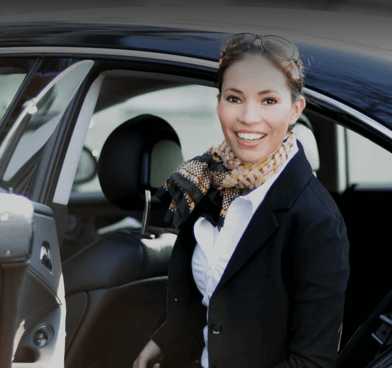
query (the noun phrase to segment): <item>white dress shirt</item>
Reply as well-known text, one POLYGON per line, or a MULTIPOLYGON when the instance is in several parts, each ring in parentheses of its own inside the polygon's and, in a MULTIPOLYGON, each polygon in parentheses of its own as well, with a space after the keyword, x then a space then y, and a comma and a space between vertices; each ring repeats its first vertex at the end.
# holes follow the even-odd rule
MULTIPOLYGON (((192 258, 192 271, 195 282, 203 297, 202 304, 207 307, 207 322, 208 320, 208 311, 210 298, 215 290, 236 247, 256 210, 262 202, 270 188, 288 163, 298 151, 297 143, 294 140, 294 145, 286 162, 278 172, 270 177, 265 183, 247 194, 243 196, 239 196, 232 201, 227 212, 224 224, 220 231, 215 227, 206 219, 202 217, 198 218, 194 225, 194 232, 196 244, 192 258)), ((206 325, 203 330, 205 346, 202 353, 201 360, 201 364, 203 368, 209 368, 208 357, 208 325, 206 325)))

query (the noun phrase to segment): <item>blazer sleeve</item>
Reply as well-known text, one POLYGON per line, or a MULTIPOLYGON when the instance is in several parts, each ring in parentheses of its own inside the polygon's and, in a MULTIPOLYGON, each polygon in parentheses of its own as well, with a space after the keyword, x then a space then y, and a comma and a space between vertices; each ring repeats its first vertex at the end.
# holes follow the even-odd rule
MULTIPOLYGON (((187 366, 193 361, 200 358, 202 350, 204 346, 204 342, 202 334, 201 326, 197 326, 196 330, 200 331, 198 339, 192 329, 185 329, 183 324, 175 323, 177 324, 170 323, 170 319, 164 322, 153 334, 150 338, 160 347, 164 356, 162 363, 162 367, 183 366, 187 366)), ((194 321, 199 320, 195 314, 194 321)), ((192 326, 197 324, 195 323, 191 323, 192 326)))
POLYGON ((331 213, 321 219, 312 222, 300 236, 290 249, 289 274, 288 289, 290 302, 288 353, 286 360, 278 364, 274 368, 330 368, 335 367, 337 359, 343 313, 345 293, 349 276, 349 243, 347 237, 346 228, 342 217, 331 213))

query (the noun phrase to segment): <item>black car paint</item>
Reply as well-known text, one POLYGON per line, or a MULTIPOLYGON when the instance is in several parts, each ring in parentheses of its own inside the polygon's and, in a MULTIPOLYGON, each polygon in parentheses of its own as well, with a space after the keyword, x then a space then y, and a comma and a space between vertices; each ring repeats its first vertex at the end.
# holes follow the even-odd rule
MULTIPOLYGON (((86 48, 88 54, 88 48, 119 49, 146 51, 200 58, 205 60, 218 61, 219 51, 224 42, 231 34, 225 33, 196 31, 184 29, 175 29, 159 27, 151 27, 92 24, 88 25, 65 23, 33 23, 13 25, 4 25, 1 30, 0 48, 5 47, 20 47, 24 46, 49 47, 54 46, 86 48)), ((392 128, 392 106, 389 101, 392 101, 392 77, 390 73, 392 65, 392 54, 389 50, 373 48, 369 49, 358 45, 357 52, 350 51, 301 42, 296 42, 306 69, 306 86, 313 90, 334 98, 364 113, 390 129, 392 128), (386 103, 379 104, 380 100, 386 103)))

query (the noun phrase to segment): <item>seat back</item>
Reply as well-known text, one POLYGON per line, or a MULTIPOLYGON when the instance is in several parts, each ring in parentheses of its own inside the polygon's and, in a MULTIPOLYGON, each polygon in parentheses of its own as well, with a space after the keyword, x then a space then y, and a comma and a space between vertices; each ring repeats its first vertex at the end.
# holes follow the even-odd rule
POLYGON ((144 205, 144 196, 145 190, 150 190, 153 195, 164 181, 183 160, 179 138, 173 128, 164 120, 153 115, 144 114, 127 121, 115 129, 108 137, 102 149, 98 164, 98 175, 102 190, 108 200, 116 206, 125 210, 143 209, 144 205))
POLYGON ((320 161, 318 148, 316 139, 313 133, 312 127, 310 122, 305 115, 302 114, 295 125, 293 129, 295 133, 297 138, 303 146, 305 154, 312 168, 314 176, 317 176, 317 172, 320 167, 320 161))
MULTIPOLYGON (((112 362, 106 362, 107 354, 100 354, 96 347, 110 345, 120 360, 130 362, 134 360, 138 352, 165 314, 166 294, 166 278, 171 252, 176 236, 151 226, 148 231, 155 236, 147 236, 138 230, 131 229, 113 232, 82 249, 64 262, 63 267, 67 305, 67 324, 66 367, 79 368, 96 364, 122 366, 112 362), (142 300, 145 296, 139 291, 149 289, 151 296, 147 304, 142 300), (81 355, 81 346, 85 347, 81 355)), ((180 144, 177 134, 165 120, 152 115, 141 115, 123 123, 112 132, 104 144, 98 164, 99 181, 106 198, 114 205, 124 210, 143 210, 145 202, 144 194, 148 191, 154 194, 164 181, 183 160, 180 144)))

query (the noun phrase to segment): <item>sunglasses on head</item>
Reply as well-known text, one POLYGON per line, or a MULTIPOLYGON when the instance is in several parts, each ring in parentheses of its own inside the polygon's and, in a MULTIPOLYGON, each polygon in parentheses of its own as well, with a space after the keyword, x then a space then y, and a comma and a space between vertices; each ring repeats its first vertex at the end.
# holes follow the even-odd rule
POLYGON ((240 33, 242 34, 237 34, 229 38, 225 43, 222 52, 220 52, 219 64, 221 64, 224 57, 233 52, 244 51, 251 49, 255 45, 256 40, 260 40, 260 48, 265 52, 276 55, 288 60, 293 60, 296 64, 299 59, 299 55, 298 48, 291 42, 282 37, 274 35, 267 35, 260 37, 256 35, 248 33, 240 33))

